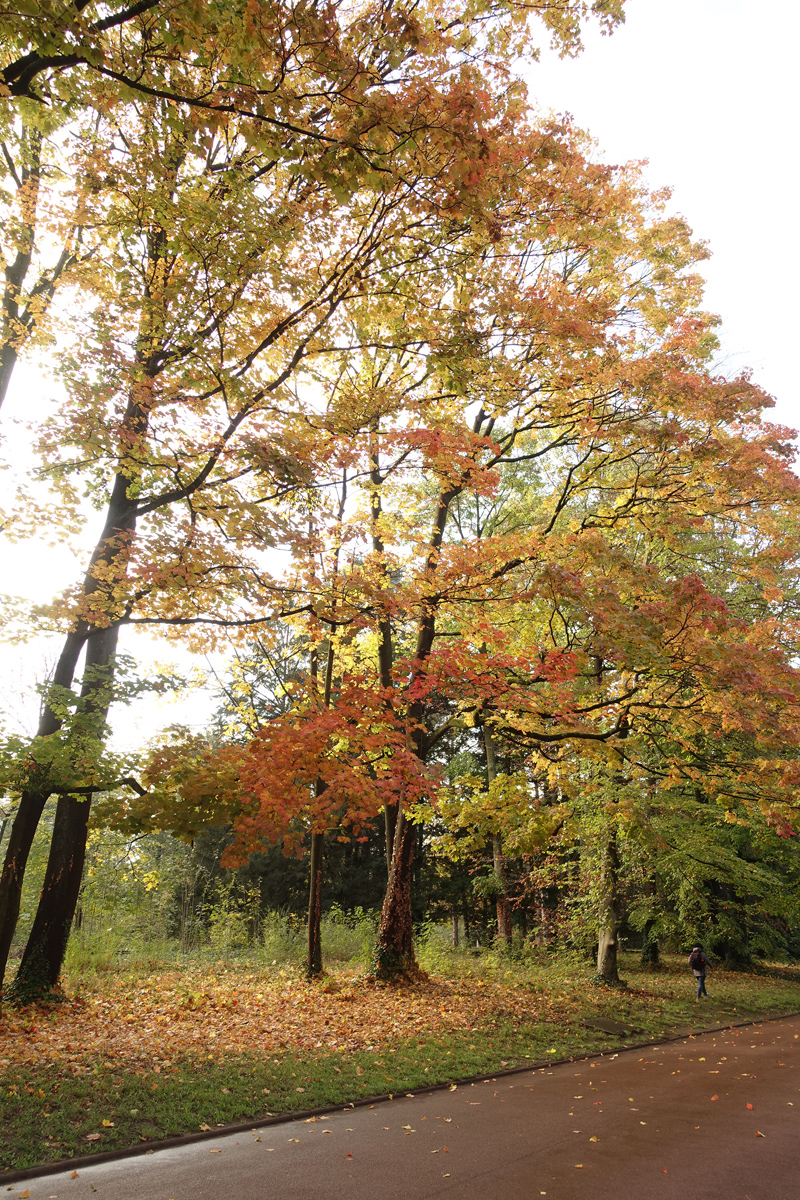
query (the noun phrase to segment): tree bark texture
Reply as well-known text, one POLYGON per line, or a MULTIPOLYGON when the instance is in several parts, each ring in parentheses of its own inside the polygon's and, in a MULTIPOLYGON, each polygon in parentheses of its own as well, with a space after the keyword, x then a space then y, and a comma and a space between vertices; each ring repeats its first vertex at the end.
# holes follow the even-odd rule
POLYGON ((382 908, 374 956, 374 973, 379 980, 395 981, 403 977, 417 977, 420 973, 414 954, 410 887, 417 831, 400 810, 397 819, 394 845, 386 893, 382 908))
MULTIPOLYGON (((38 908, 18 972, 11 989, 15 996, 26 999, 46 994, 57 985, 81 888, 91 796, 81 797, 62 795, 58 801, 48 862, 38 908)), ((104 726, 111 700, 110 687, 113 677, 119 627, 115 625, 95 632, 88 638, 81 699, 86 714, 99 734, 104 726)))
MULTIPOLYGON (((511 908, 506 871, 506 862, 503 850, 502 833, 494 832, 492 839, 493 869, 502 890, 498 892, 496 897, 497 931, 498 940, 506 947, 510 947, 512 940, 512 927, 511 908)), ((489 726, 484 722, 482 728, 487 764, 487 782, 490 786, 497 777, 497 761, 493 734, 489 726)))
MULTIPOLYGON (((18 919, 23 878, 34 837, 46 802, 50 795, 53 784, 42 772, 41 779, 35 775, 29 787, 22 792, 18 808, 13 821, 0 880, 0 988, 4 977, 10 949, 18 919)), ((54 673, 52 684, 54 688, 69 689, 72 684, 79 656, 85 642, 86 632, 82 629, 68 635, 54 673)), ((63 720, 53 703, 45 703, 37 731, 38 739, 50 736, 61 728, 63 720)))
POLYGON ((315 979, 322 975, 321 914, 321 906, 323 869, 324 833, 311 833, 309 906, 308 913, 308 944, 306 974, 308 979, 315 979))
POLYGON ((391 865, 393 852, 398 811, 397 804, 384 805, 384 815, 387 870, 391 873, 391 865))
POLYGON ((616 832, 613 826, 607 832, 603 847, 599 882, 597 978, 605 984, 619 985, 618 962, 618 933, 621 920, 621 905, 619 891, 619 855, 616 832))
POLYGON ((44 885, 33 925, 17 975, 10 990, 15 998, 25 1000, 46 996, 58 983, 82 881, 90 801, 88 797, 62 796, 59 800, 44 885))

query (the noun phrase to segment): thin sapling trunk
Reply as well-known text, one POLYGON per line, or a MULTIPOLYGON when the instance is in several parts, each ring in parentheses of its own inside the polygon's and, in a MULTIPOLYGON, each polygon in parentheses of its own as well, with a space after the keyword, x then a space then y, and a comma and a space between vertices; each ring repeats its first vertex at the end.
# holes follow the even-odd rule
MULTIPOLYGON (((493 869, 500 889, 496 894, 497 932, 498 941, 507 949, 511 947, 512 940, 511 902, 508 893, 508 886, 502 836, 501 832, 495 832, 492 836, 493 869)), ((496 751, 492 732, 485 720, 482 726, 487 765, 487 781, 490 786, 497 777, 497 766, 496 751)))

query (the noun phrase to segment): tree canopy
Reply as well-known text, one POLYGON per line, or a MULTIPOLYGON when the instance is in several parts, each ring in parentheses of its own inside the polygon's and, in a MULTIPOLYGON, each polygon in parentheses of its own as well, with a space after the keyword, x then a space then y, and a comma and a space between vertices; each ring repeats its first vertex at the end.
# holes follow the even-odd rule
MULTIPOLYGON (((744 375, 729 379, 714 368, 715 318, 704 312, 697 264, 707 252, 633 167, 609 167, 570 120, 538 115, 506 65, 511 55, 536 51, 529 5, 373 7, 145 4, 132 6, 45 4, 1 17, 8 44, 3 109, 8 237, 2 353, 6 383, 19 355, 49 337, 65 400, 34 433, 44 478, 59 498, 50 509, 36 487, 19 492, 6 521, 11 535, 46 519, 68 530, 85 520, 85 500, 99 513, 100 536, 79 580, 45 615, 64 640, 34 740, 5 742, 5 784, 20 795, 0 884, 0 952, 6 965, 29 848, 48 796, 59 796, 43 897, 14 987, 24 996, 55 986, 80 885, 91 798, 99 794, 102 819, 124 827, 167 828, 189 839, 215 824, 229 827, 228 862, 312 835, 312 916, 325 836, 368 837, 383 816, 389 872, 374 964, 385 978, 415 971, 410 888, 422 821, 456 854, 491 840, 500 929, 509 930, 507 850, 538 855, 572 837, 599 863, 600 974, 612 981, 624 865, 649 861, 665 887, 659 847, 699 811, 721 836, 735 826, 795 834, 798 688, 795 611, 797 481, 789 432, 765 422, 771 401, 744 375), (299 652, 271 707, 251 703, 249 728, 162 741, 139 772, 107 752, 109 705, 125 692, 118 639, 127 626, 161 628, 196 650, 257 636, 262 654, 280 650, 288 634, 299 652), (477 755, 477 771, 451 769, 461 752, 477 755)), ((622 6, 600 1, 533 6, 563 54, 579 50, 581 22, 593 16, 611 30, 622 6)))

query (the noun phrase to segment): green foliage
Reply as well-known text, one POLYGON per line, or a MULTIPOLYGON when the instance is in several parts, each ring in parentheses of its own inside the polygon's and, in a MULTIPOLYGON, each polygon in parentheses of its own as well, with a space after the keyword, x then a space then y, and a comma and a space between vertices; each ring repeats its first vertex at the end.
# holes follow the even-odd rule
MULTIPOLYGON (((226 839, 223 831, 207 834, 192 848, 166 834, 129 837, 114 831, 95 829, 90 832, 84 878, 66 960, 68 972, 100 975, 162 962, 198 959, 211 961, 242 958, 270 965, 301 965, 305 951, 306 933, 302 906, 307 903, 307 884, 302 863, 277 853, 276 870, 296 864, 298 880, 297 911, 272 906, 270 889, 259 870, 223 871, 218 860, 226 839)), ((367 962, 375 936, 375 914, 359 906, 346 910, 334 900, 323 915, 322 934, 325 963, 367 962)), ((35 841, 24 891, 17 943, 22 944, 32 923, 45 866, 52 815, 52 803, 35 841)))
POLYGON ((50 711, 59 727, 53 732, 33 739, 17 734, 0 735, 0 794, 15 794, 27 789, 66 793, 73 789, 84 794, 91 790, 101 793, 118 792, 121 781, 139 777, 143 757, 136 752, 116 753, 107 747, 109 728, 106 717, 110 705, 126 705, 143 695, 162 695, 186 686, 186 679, 171 672, 160 672, 153 676, 143 676, 132 657, 117 654, 110 667, 87 668, 83 689, 61 687, 49 681, 37 686, 41 707, 50 711))
POLYGON ((245 946, 253 939, 253 925, 258 921, 259 909, 259 898, 256 889, 251 889, 243 894, 237 895, 236 881, 232 879, 218 882, 215 900, 207 906, 208 937, 211 948, 217 956, 224 957, 231 951, 245 946))

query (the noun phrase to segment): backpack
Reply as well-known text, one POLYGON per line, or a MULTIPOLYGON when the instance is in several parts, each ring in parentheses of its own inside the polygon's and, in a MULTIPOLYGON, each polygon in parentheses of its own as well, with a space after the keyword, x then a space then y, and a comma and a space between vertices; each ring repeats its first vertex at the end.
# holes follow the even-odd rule
POLYGON ((703 951, 699 949, 693 949, 688 960, 690 968, 694 971, 703 972, 705 967, 704 960, 703 951))

